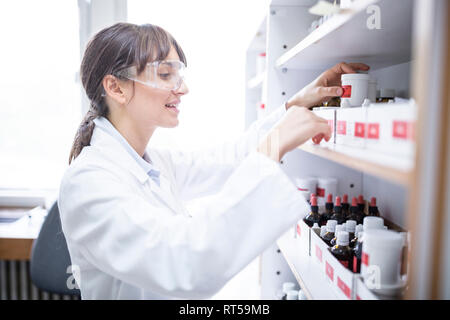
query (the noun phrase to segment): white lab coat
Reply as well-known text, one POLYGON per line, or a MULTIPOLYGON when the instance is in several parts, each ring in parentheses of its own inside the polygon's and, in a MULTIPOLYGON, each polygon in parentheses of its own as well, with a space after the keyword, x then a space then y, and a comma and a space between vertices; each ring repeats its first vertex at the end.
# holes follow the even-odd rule
POLYGON ((61 183, 58 201, 62 224, 73 266, 79 281, 82 299, 168 299, 179 298, 198 299, 207 298, 216 293, 230 279, 269 246, 284 232, 308 212, 309 207, 277 163, 255 151, 259 139, 285 114, 283 105, 265 119, 254 123, 238 141, 200 152, 184 153, 150 149, 146 150, 156 168, 161 171, 161 188, 154 182, 117 140, 100 128, 95 127, 90 146, 85 147, 66 172, 61 183), (184 201, 209 194, 216 194, 214 202, 191 215, 185 210, 184 201))

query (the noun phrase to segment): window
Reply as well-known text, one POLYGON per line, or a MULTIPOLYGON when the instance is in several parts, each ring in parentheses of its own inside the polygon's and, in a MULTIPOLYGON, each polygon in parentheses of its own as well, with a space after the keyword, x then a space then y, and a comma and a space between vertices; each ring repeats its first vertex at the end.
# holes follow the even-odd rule
POLYGON ((76 129, 81 119, 81 102, 80 87, 76 77, 80 62, 78 5, 76 0, 65 1, 55 0, 28 1, 15 0, 1 2, 0 24, 2 47, 0 53, 2 69, 0 80, 0 161, 0 188, 21 188, 54 189, 58 188, 62 175, 68 164, 69 153, 76 129))

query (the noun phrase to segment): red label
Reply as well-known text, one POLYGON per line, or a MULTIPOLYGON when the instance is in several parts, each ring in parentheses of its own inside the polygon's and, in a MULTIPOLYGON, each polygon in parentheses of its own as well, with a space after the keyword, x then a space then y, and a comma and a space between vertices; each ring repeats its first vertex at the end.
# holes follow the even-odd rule
POLYGON ((337 121, 336 128, 336 132, 337 134, 346 135, 346 121, 337 121))
POLYGON ((301 191, 308 191, 310 190, 298 187, 298 190, 301 191))
POLYGON ((354 135, 355 137, 359 137, 364 138, 365 136, 365 127, 366 127, 365 123, 357 122, 355 122, 355 128, 354 135))
POLYGON ((317 187, 316 189, 316 193, 318 197, 325 197, 325 189, 317 187))
POLYGON ((348 261, 344 260, 339 260, 339 261, 344 267, 348 269, 349 263, 348 261))
POLYGON ((326 274, 331 280, 332 282, 334 278, 334 270, 330 264, 326 261, 326 274))
POLYGON ((344 85, 346 86, 342 86, 343 92, 342 96, 340 97, 345 98, 349 98, 351 97, 351 93, 352 89, 351 85, 344 85))
POLYGON ((265 107, 265 104, 261 104, 260 107, 262 109, 266 108, 265 107))
POLYGON ((362 251, 361 263, 366 265, 367 267, 369 264, 369 255, 367 253, 363 252, 362 251))
POLYGON ((300 225, 297 224, 297 233, 300 237, 301 235, 301 230, 300 225))
POLYGON ((393 137, 406 140, 408 136, 408 123, 405 121, 393 121, 393 131, 392 133, 393 137))
POLYGON ((316 256, 321 263, 322 263, 322 251, 318 245, 316 245, 316 256))
POLYGON ((344 281, 341 280, 339 276, 337 278, 337 282, 338 286, 341 290, 347 297, 349 299, 351 299, 351 292, 350 288, 346 285, 344 281))
POLYGON ((357 266, 358 262, 356 256, 354 256, 353 259, 353 272, 356 273, 357 273, 357 266))
POLYGON ((356 295, 356 299, 359 300, 361 300, 361 297, 358 295, 356 295))
POLYGON ((379 123, 371 123, 369 124, 368 125, 368 130, 367 137, 370 139, 379 139, 379 123))

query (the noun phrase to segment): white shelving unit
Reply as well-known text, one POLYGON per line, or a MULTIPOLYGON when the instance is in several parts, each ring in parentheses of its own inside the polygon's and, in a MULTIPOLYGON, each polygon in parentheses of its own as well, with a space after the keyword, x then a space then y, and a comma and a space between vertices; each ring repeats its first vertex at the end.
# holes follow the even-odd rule
MULTIPOLYGON (((449 171, 445 160, 450 151, 441 146, 448 140, 440 135, 449 116, 446 106, 448 97, 437 84, 441 81, 448 84, 448 73, 443 72, 445 63, 450 66, 448 49, 444 44, 449 42, 447 33, 449 5, 445 0, 355 0, 352 7, 333 16, 311 33, 307 31, 316 16, 309 14, 308 9, 318 1, 312 0, 272 0, 265 18, 247 52, 247 70, 246 121, 247 125, 276 108, 325 70, 339 62, 363 62, 371 67, 370 73, 378 79, 378 88, 394 88, 401 98, 414 98, 418 106, 416 141, 416 155, 412 157, 384 154, 363 149, 335 145, 330 147, 316 146, 305 144, 285 156, 281 165, 290 178, 310 176, 325 177, 333 176, 339 179, 338 194, 347 193, 351 196, 363 194, 366 199, 376 195, 382 216, 396 225, 411 232, 412 241, 410 281, 406 298, 425 298, 450 296, 438 282, 450 283, 450 278, 444 270, 444 263, 450 268, 450 254, 444 251, 450 244, 438 242, 445 237, 436 236, 436 225, 440 225, 439 234, 443 232, 444 225, 450 227, 450 214, 444 199, 448 192, 437 189, 437 181, 441 187, 447 184, 444 173, 449 171), (255 57, 262 49, 266 54, 266 70, 263 74, 255 75, 255 57), (368 19, 378 12, 381 23, 381 29, 371 29, 368 19), (446 256, 435 262, 430 252, 442 252, 446 256), (264 112, 256 110, 260 102, 266 105, 264 112), (440 208, 440 213, 433 213, 435 208, 440 208), (427 212, 426 217, 420 212, 427 212), (441 197, 437 199, 436 191, 441 197)), ((300 286, 310 299, 338 299, 329 283, 317 269, 310 256, 298 250, 293 234, 290 230, 262 255, 261 270, 262 298, 273 298, 283 279, 274 271, 282 269, 283 263, 287 265, 300 286)))

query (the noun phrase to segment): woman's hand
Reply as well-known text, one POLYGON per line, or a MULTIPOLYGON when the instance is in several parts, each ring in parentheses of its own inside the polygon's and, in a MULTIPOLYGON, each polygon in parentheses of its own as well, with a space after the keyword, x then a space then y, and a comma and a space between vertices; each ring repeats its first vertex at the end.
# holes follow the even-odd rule
POLYGON ((293 106, 292 108, 289 108, 281 120, 269 133, 259 146, 257 150, 275 161, 279 162, 286 153, 294 149, 312 138, 315 143, 320 143, 320 140, 324 137, 327 142, 331 137, 331 130, 326 119, 319 117, 304 107, 293 106))
POLYGON ((294 105, 309 108, 327 101, 331 99, 332 97, 341 96, 343 92, 341 86, 341 75, 348 73, 356 73, 357 70, 363 70, 367 71, 370 67, 362 63, 346 63, 342 62, 324 72, 316 79, 313 82, 306 86, 291 98, 286 104, 287 109, 294 105))

